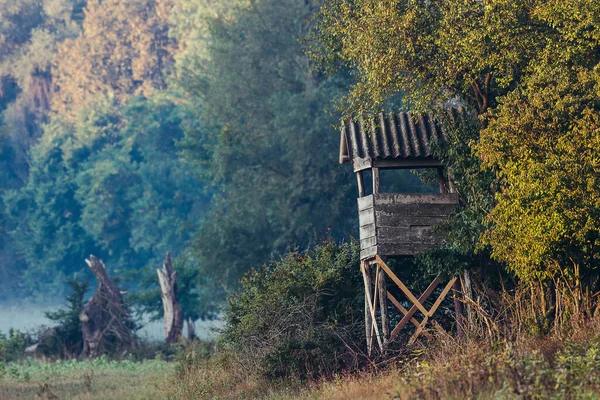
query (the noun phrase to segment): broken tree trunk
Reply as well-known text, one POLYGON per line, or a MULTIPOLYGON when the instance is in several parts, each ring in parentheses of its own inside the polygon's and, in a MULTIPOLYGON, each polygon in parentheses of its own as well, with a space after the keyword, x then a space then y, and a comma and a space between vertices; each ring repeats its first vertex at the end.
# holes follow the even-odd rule
POLYGON ((84 342, 83 351, 85 355, 91 358, 97 357, 101 354, 110 351, 116 351, 132 347, 135 341, 131 317, 124 303, 122 295, 119 289, 109 276, 105 266, 102 261, 91 255, 89 260, 85 260, 88 266, 98 281, 98 286, 95 293, 86 305, 80 317, 84 342))
POLYGON ((196 339, 195 326, 194 320, 190 317, 189 317, 187 321, 187 330, 188 334, 187 336, 190 341, 196 339))
POLYGON ((182 310, 178 301, 177 294, 177 286, 176 281, 177 273, 173 271, 170 254, 168 251, 162 270, 158 268, 157 272, 159 281, 164 312, 164 328, 166 344, 172 344, 177 342, 181 336, 184 322, 182 310))

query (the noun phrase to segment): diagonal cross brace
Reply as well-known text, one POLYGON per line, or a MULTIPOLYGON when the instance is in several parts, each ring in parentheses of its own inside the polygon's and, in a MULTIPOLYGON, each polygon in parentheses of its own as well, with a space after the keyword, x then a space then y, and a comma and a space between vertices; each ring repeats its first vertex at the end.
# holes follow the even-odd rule
POLYGON ((412 293, 391 270, 378 255, 375 259, 377 265, 383 269, 414 305, 407 311, 388 291, 388 297, 397 308, 403 312, 404 316, 391 333, 389 339, 386 344, 392 341, 399 333, 402 328, 410 321, 418 328, 408 343, 412 344, 420 334, 424 334, 430 336, 425 333, 424 329, 428 321, 437 310, 453 285, 457 281, 454 277, 446 286, 432 307, 428 310, 424 307, 423 303, 434 291, 440 283, 439 278, 434 279, 434 280, 418 299, 412 293), (420 323, 414 318, 414 314, 419 310, 424 316, 424 320, 420 323))
POLYGON ((453 278, 446 286, 434 304, 426 315, 421 324, 409 340, 408 344, 410 345, 414 343, 414 342, 422 332, 424 332, 425 325, 427 324, 429 318, 432 317, 435 312, 454 284, 458 278, 453 278))
MULTIPOLYGON (((415 327, 419 328, 421 324, 420 322, 415 319, 412 315, 414 312, 409 316, 410 311, 403 307, 400 303, 391 293, 387 292, 387 296, 388 298, 396 308, 404 314, 405 318, 409 319, 412 324, 416 326, 415 327)), ((428 332, 424 331, 423 332, 424 335, 431 339, 431 335, 428 332)), ((415 311, 416 309, 417 308, 413 306, 415 311)))

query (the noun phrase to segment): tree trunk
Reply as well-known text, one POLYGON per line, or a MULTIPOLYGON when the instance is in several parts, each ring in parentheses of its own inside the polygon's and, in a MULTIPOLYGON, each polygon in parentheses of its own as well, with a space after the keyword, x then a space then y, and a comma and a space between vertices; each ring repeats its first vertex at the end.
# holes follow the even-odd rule
POLYGON ((189 341, 196 339, 195 326, 194 321, 190 316, 187 320, 187 336, 189 341))
POLYGON ((122 295, 119 289, 109 276, 103 262, 92 255, 86 262, 98 281, 98 286, 96 292, 86 305, 80 317, 84 342, 83 352, 87 357, 94 358, 105 352, 130 348, 135 342, 132 323, 129 313, 124 303, 122 295))
MULTIPOLYGON (((469 271, 464 271, 463 278, 464 276, 464 293, 471 301, 473 298, 473 292, 471 279, 471 275, 469 271)), ((473 322, 473 315, 472 307, 468 304, 465 305, 466 313, 468 320, 469 326, 472 326, 473 322)))
POLYGON ((161 297, 164 310, 164 328, 166 344, 170 345, 178 341, 182 333, 184 321, 181 307, 178 301, 177 292, 177 286, 176 281, 177 273, 173 271, 171 260, 170 253, 168 252, 162 269, 157 270, 161 293, 161 297))

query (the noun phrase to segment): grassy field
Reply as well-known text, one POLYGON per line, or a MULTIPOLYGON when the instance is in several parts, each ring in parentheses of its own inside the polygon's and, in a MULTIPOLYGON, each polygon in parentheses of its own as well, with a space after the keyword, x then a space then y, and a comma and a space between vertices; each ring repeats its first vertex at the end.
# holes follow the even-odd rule
POLYGON ((167 399, 172 391, 171 382, 174 374, 175 364, 157 360, 152 360, 140 362, 126 361, 111 361, 102 358, 91 361, 61 361, 53 363, 45 363, 31 359, 21 363, 12 363, 7 365, 0 370, 0 400, 27 399, 107 399, 167 399))
POLYGON ((385 368, 374 368, 355 374, 334 376, 326 380, 310 382, 293 380, 270 380, 250 366, 236 353, 221 353, 208 357, 200 351, 195 353, 193 348, 180 355, 176 363, 159 360, 133 361, 109 361, 104 358, 91 361, 67 361, 48 363, 32 360, 0 366, 0 399, 172 399, 176 400, 209 399, 270 399, 274 400, 301 399, 309 400, 324 399, 334 400, 357 399, 547 399, 599 399, 600 393, 600 320, 595 320, 561 333, 543 336, 525 336, 508 340, 491 341, 472 338, 457 339, 447 335, 438 336, 436 342, 413 350, 410 356, 397 361, 385 368))

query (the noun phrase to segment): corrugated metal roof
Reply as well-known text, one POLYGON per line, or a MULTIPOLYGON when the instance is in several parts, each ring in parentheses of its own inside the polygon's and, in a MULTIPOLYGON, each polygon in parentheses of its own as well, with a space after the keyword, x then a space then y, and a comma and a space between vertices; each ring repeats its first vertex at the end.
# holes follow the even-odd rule
POLYGON ((351 162, 356 163, 374 160, 435 160, 431 150, 433 142, 442 143, 449 139, 440 124, 436 122, 431 114, 416 115, 411 113, 400 112, 387 114, 381 113, 373 115, 364 115, 357 118, 349 118, 343 121, 341 132, 340 151, 340 163, 351 162))

